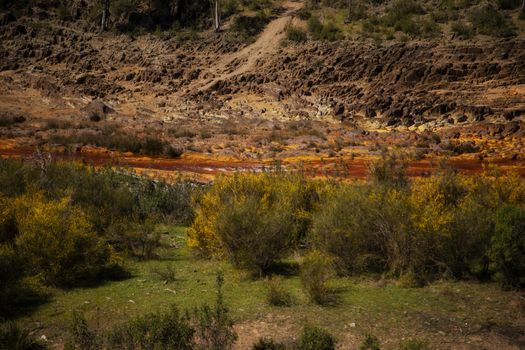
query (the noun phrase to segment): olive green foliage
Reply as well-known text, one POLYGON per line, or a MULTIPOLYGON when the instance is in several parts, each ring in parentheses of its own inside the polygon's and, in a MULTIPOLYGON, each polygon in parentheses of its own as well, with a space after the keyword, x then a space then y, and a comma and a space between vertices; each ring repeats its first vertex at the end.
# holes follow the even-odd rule
POLYGON ((322 305, 333 301, 334 295, 330 288, 327 286, 327 282, 334 274, 333 260, 330 256, 319 251, 310 251, 303 259, 301 266, 300 276, 303 287, 310 298, 312 302, 322 305))
POLYGON ((32 196, 23 196, 16 199, 13 204, 14 208, 14 214, 18 233, 14 241, 16 251, 23 259, 30 275, 40 276, 46 284, 57 286, 71 286, 86 281, 94 281, 118 266, 118 261, 109 245, 98 237, 94 231, 86 216, 79 207, 71 206, 70 200, 66 198, 56 201, 46 201, 40 193, 32 196))
POLYGON ((379 340, 376 336, 368 334, 367 334, 361 345, 359 346, 359 350, 379 350, 381 349, 380 345, 379 340))
POLYGON ((291 306, 294 302, 293 296, 284 288, 282 281, 279 277, 273 277, 267 280, 267 291, 266 298, 269 305, 278 306, 291 306))
POLYGON ((205 305, 191 313, 187 311, 182 314, 174 304, 164 312, 143 315, 108 330, 96 330, 90 327, 82 314, 77 312, 74 313, 68 339, 65 348, 83 350, 114 349, 127 349, 131 350, 140 349, 150 350, 159 349, 182 350, 198 349, 225 350, 231 349, 237 338, 236 334, 233 329, 233 322, 229 314, 229 310, 223 299, 222 286, 224 282, 222 273, 217 273, 217 295, 216 302, 212 307, 205 305))
POLYGON ((218 272, 216 280, 216 301, 213 308, 205 305, 200 308, 195 310, 194 314, 196 321, 196 334, 198 347, 202 349, 217 350, 227 350, 232 349, 234 344, 237 339, 237 335, 233 327, 233 321, 230 316, 230 311, 224 301, 222 289, 224 282, 224 277, 222 272, 218 272))
POLYGON ((17 324, 13 322, 9 321, 7 322, 0 322, 0 350, 34 350, 45 349, 45 346, 37 341, 27 330, 22 328, 17 324))
POLYGON ((423 341, 416 339, 408 339, 401 344, 400 350, 428 350, 429 348, 427 344, 423 341))
POLYGON ((241 40, 245 42, 250 42, 254 41, 256 36, 260 34, 268 23, 270 19, 264 12, 258 12, 255 16, 240 15, 235 17, 232 24, 231 29, 235 36, 241 40))
POLYGON ((257 343, 256 343, 252 346, 252 350, 284 350, 288 349, 282 344, 276 342, 271 339, 267 338, 260 338, 257 343))
POLYGON ((506 205, 497 212, 495 222, 495 231, 491 241, 491 248, 489 254, 491 263, 490 269, 495 275, 496 280, 498 280, 504 288, 523 288, 525 285, 525 210, 521 207, 513 205, 506 205))
POLYGON ((266 174, 250 174, 219 178, 215 183, 198 201, 196 212, 196 218, 188 232, 188 245, 200 255, 226 257, 235 265, 261 275, 266 274, 275 262, 284 257, 305 237, 309 223, 308 213, 317 199, 314 184, 299 176, 292 175, 264 173, 266 174))
POLYGON ((108 349, 168 349, 187 350, 194 349, 194 335, 195 331, 186 317, 180 314, 177 308, 173 306, 168 312, 161 314, 149 314, 136 319, 111 331, 107 337, 108 349))
POLYGON ((473 28, 469 25, 463 22, 459 21, 452 23, 451 28, 452 32, 453 32, 458 35, 459 38, 466 39, 471 38, 473 35, 473 28))
POLYGON ((287 26, 286 31, 286 39, 292 42, 299 43, 305 42, 307 39, 307 34, 300 28, 299 28, 292 26, 287 26))
POLYGON ((161 238, 155 228, 157 221, 176 222, 189 222, 192 216, 191 197, 194 190, 190 183, 170 185, 143 179, 135 175, 105 168, 99 170, 70 164, 49 162, 41 157, 37 162, 27 163, 10 160, 0 160, 0 276, 0 315, 11 316, 20 308, 42 300, 48 293, 45 286, 71 287, 79 285, 97 283, 109 278, 120 278, 126 275, 121 267, 121 254, 144 258, 154 257, 161 238))
POLYGON ((309 325, 306 325, 303 330, 299 339, 298 350, 335 350, 337 343, 335 339, 330 333, 325 330, 321 328, 309 325))
POLYGON ((369 182, 353 183, 318 182, 283 174, 240 174, 219 179, 199 200, 195 220, 188 233, 188 244, 198 255, 228 258, 234 265, 261 275, 271 270, 272 264, 284 258, 301 246, 297 243, 307 243, 301 273, 304 289, 314 302, 323 303, 326 295, 331 295, 326 283, 333 269, 340 274, 382 273, 399 279, 399 285, 406 287, 418 287, 438 278, 477 278, 482 281, 493 279, 498 281, 506 288, 523 288, 523 244, 518 238, 522 230, 514 216, 505 216, 499 211, 510 204, 518 215, 525 204, 525 181, 514 174, 502 175, 488 168, 483 176, 462 176, 445 167, 438 170, 433 176, 409 182, 406 175, 406 158, 385 154, 370 166, 369 182))
POLYGON ((341 31, 333 22, 329 21, 323 24, 317 17, 313 16, 308 19, 308 29, 314 40, 333 41, 337 40, 342 38, 342 34, 341 31))
POLYGON ((514 27, 509 22, 505 15, 496 9, 490 6, 483 6, 485 7, 478 8, 472 11, 470 18, 474 28, 478 34, 500 37, 507 37, 515 35, 514 27))

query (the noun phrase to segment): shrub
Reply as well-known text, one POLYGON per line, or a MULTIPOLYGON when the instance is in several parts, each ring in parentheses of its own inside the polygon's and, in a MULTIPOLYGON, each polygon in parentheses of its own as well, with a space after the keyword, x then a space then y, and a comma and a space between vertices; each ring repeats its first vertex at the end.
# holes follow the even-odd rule
POLYGON ((19 233, 16 238, 16 248, 24 259, 31 274, 41 276, 45 282, 51 285, 72 286, 82 282, 95 281, 118 267, 118 259, 110 247, 95 234, 86 216, 80 208, 71 205, 69 197, 54 201, 46 201, 41 193, 31 196, 22 196, 15 201, 15 216, 19 233))
POLYGON ((306 9, 305 8, 301 8, 297 13, 298 17, 302 20, 308 20, 312 17, 312 13, 306 9))
POLYGON ((216 286, 217 291, 216 302, 213 309, 206 305, 194 311, 197 322, 197 342, 200 347, 204 349, 217 350, 227 350, 232 348, 237 339, 237 335, 233 328, 233 322, 229 314, 229 309, 225 304, 223 299, 222 288, 224 282, 224 278, 222 272, 217 273, 216 286))
POLYGON ((452 23, 451 28, 452 32, 458 35, 459 38, 466 39, 471 38, 473 35, 473 31, 472 27, 460 21, 458 21, 452 23))
POLYGON ((84 315, 78 312, 74 312, 70 332, 70 338, 65 345, 65 350, 97 350, 102 348, 102 343, 103 339, 97 334, 92 330, 90 329, 84 316, 84 315))
POLYGON ((497 10, 489 6, 485 6, 472 11, 470 18, 474 28, 478 34, 500 37, 507 37, 515 35, 515 33, 512 27, 507 20, 504 14, 497 10))
POLYGON ((27 330, 20 328, 20 326, 13 322, 10 321, 6 322, 0 322, 0 349, 11 350, 32 350, 45 349, 45 346, 37 341, 27 330))
POLYGON ((276 306, 291 306, 293 303, 293 298, 291 294, 284 288, 281 278, 273 277, 267 281, 267 291, 266 298, 269 305, 276 306))
POLYGON ((268 17, 261 12, 259 12, 254 16, 247 16, 241 15, 234 18, 231 29, 244 41, 247 42, 253 41, 255 36, 262 32, 265 27, 269 21, 268 17))
POLYGON ((155 257, 155 251, 160 245, 160 234, 155 229, 156 222, 154 218, 149 218, 142 223, 130 222, 123 220, 119 220, 114 222, 108 229, 108 238, 112 245, 120 251, 124 252, 129 256, 144 259, 149 259, 155 257))
POLYGON ((368 175, 376 184, 402 188, 408 186, 408 180, 406 174, 408 163, 406 156, 402 154, 398 154, 382 152, 381 157, 377 160, 371 163, 368 167, 368 175))
POLYGON ((307 40, 307 36, 305 32, 301 29, 293 26, 287 26, 286 31, 286 39, 293 42, 300 43, 304 42, 307 40))
POLYGON ((380 345, 379 341, 377 337, 369 334, 368 334, 364 336, 366 337, 365 338, 361 345, 360 344, 359 350, 380 350, 380 345))
POLYGON ((491 242, 491 246, 489 254, 491 262, 489 267, 493 273, 496 280, 506 289, 513 288, 523 288, 525 285, 525 210, 520 207, 512 205, 506 205, 499 210, 496 215, 495 231, 491 242))
POLYGON ((260 338, 257 343, 253 344, 252 349, 253 350, 286 350, 286 348, 283 344, 279 343, 276 342, 271 339, 267 338, 260 338))
POLYGON ((426 343, 420 340, 414 339, 409 339, 401 344, 400 349, 401 350, 425 350, 429 349, 429 348, 426 343))
POLYGON ((315 200, 315 191, 309 183, 297 176, 262 174, 237 174, 231 177, 220 177, 214 184, 198 201, 195 220, 188 232, 188 245, 203 256, 219 256, 228 257, 234 265, 262 275, 266 273, 273 263, 286 255, 305 234, 308 228, 308 218, 305 213, 315 200))
POLYGON ((159 276, 161 280, 165 281, 167 283, 174 282, 176 279, 176 271, 174 265, 170 263, 160 267, 153 268, 151 272, 159 276))
POLYGON ((335 350, 336 346, 336 341, 334 337, 328 332, 322 328, 306 325, 303 329, 299 339, 298 350, 335 350))
POLYGON ((163 314, 151 314, 140 317, 111 331, 107 338, 108 348, 115 349, 166 349, 189 350, 194 349, 194 335, 195 331, 185 316, 182 316, 176 307, 172 306, 170 310, 163 314))
POLYGON ((329 279, 334 276, 333 258, 325 254, 315 250, 307 254, 303 259, 301 266, 300 276, 303 287, 312 301, 320 305, 325 304, 333 300, 333 294, 326 284, 329 279))

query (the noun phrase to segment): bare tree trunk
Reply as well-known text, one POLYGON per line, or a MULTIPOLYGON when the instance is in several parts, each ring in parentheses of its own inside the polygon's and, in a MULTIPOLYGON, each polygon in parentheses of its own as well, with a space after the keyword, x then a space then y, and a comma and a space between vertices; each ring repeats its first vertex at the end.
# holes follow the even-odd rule
POLYGON ((221 20, 220 15, 220 0, 215 0, 215 8, 214 12, 215 16, 215 31, 218 32, 220 31, 221 20))
POLYGON ((107 28, 107 24, 109 16, 109 12, 110 0, 102 0, 103 2, 103 7, 101 23, 101 32, 105 31, 107 28))
POLYGON ((522 12, 524 12, 525 14, 525 0, 523 0, 522 7, 522 12))

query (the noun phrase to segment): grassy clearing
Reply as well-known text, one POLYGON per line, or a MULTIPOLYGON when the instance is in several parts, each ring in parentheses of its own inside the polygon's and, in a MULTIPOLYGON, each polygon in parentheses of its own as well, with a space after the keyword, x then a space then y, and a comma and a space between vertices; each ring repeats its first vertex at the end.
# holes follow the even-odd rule
POLYGON ((427 341, 431 344, 478 342, 492 341, 495 333, 500 344, 519 344, 520 335, 512 333, 523 328, 525 317, 525 306, 516 292, 501 292, 495 284, 482 284, 463 282, 438 282, 423 288, 400 288, 393 281, 379 279, 373 276, 357 278, 353 277, 332 279, 329 284, 338 297, 333 305, 322 307, 311 303, 302 290, 300 279, 296 273, 282 276, 282 285, 294 298, 294 303, 288 307, 269 306, 266 300, 267 283, 262 279, 255 280, 233 268, 226 262, 211 260, 199 260, 192 257, 185 244, 186 238, 184 227, 163 227, 162 231, 170 232, 162 238, 165 245, 159 252, 159 259, 144 261, 128 261, 128 266, 133 275, 127 280, 109 282, 94 288, 81 288, 55 292, 53 298, 34 312, 21 318, 22 324, 36 330, 38 337, 44 334, 57 346, 62 343, 74 310, 83 310, 89 324, 96 328, 106 328, 123 322, 134 316, 166 310, 171 304, 176 304, 182 309, 189 309, 214 301, 216 272, 220 269, 225 275, 224 296, 239 327, 239 344, 252 344, 258 339, 249 339, 251 327, 255 327, 260 335, 271 336, 280 341, 286 341, 298 335, 304 324, 309 323, 327 328, 345 345, 355 345, 360 343, 368 332, 379 337, 384 349, 397 348, 404 338, 415 338, 427 341), (165 283, 154 270, 172 264, 175 270, 176 278, 174 282, 165 283), (282 326, 282 334, 267 326, 276 322, 282 326), (499 328, 508 330, 506 334, 498 335, 499 328))

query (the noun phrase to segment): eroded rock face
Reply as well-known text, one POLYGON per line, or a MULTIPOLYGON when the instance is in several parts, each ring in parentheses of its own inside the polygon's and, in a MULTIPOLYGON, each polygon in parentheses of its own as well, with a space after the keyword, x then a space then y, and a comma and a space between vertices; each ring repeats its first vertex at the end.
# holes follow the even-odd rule
MULTIPOLYGON (((174 40, 147 36, 134 39, 124 35, 98 34, 84 30, 90 26, 82 22, 36 25, 34 19, 4 14, 0 18, 0 72, 13 71, 22 86, 41 90, 45 96, 85 96, 91 99, 127 99, 130 95, 151 93, 158 97, 178 99, 191 110, 187 115, 224 107, 227 100, 236 95, 254 94, 282 104, 284 112, 305 118, 329 115, 341 121, 349 121, 359 116, 386 126, 417 126, 431 121, 439 125, 454 125, 484 122, 487 117, 498 116, 505 124, 525 115, 525 102, 522 97, 508 98, 502 96, 502 91, 525 83, 525 40, 519 39, 467 42, 459 41, 400 44, 378 47, 358 42, 340 42, 332 43, 312 42, 280 49, 276 54, 259 56, 254 67, 246 70, 240 69, 246 63, 231 53, 240 49, 239 45, 228 41, 225 35, 205 35, 199 40, 183 43, 174 40), (222 71, 211 70, 221 60, 229 60, 222 71)), ((231 110, 232 115, 248 112, 231 110)), ((95 113, 102 118, 105 113, 95 113)), ((78 1, 78 9, 84 5, 78 1)))

